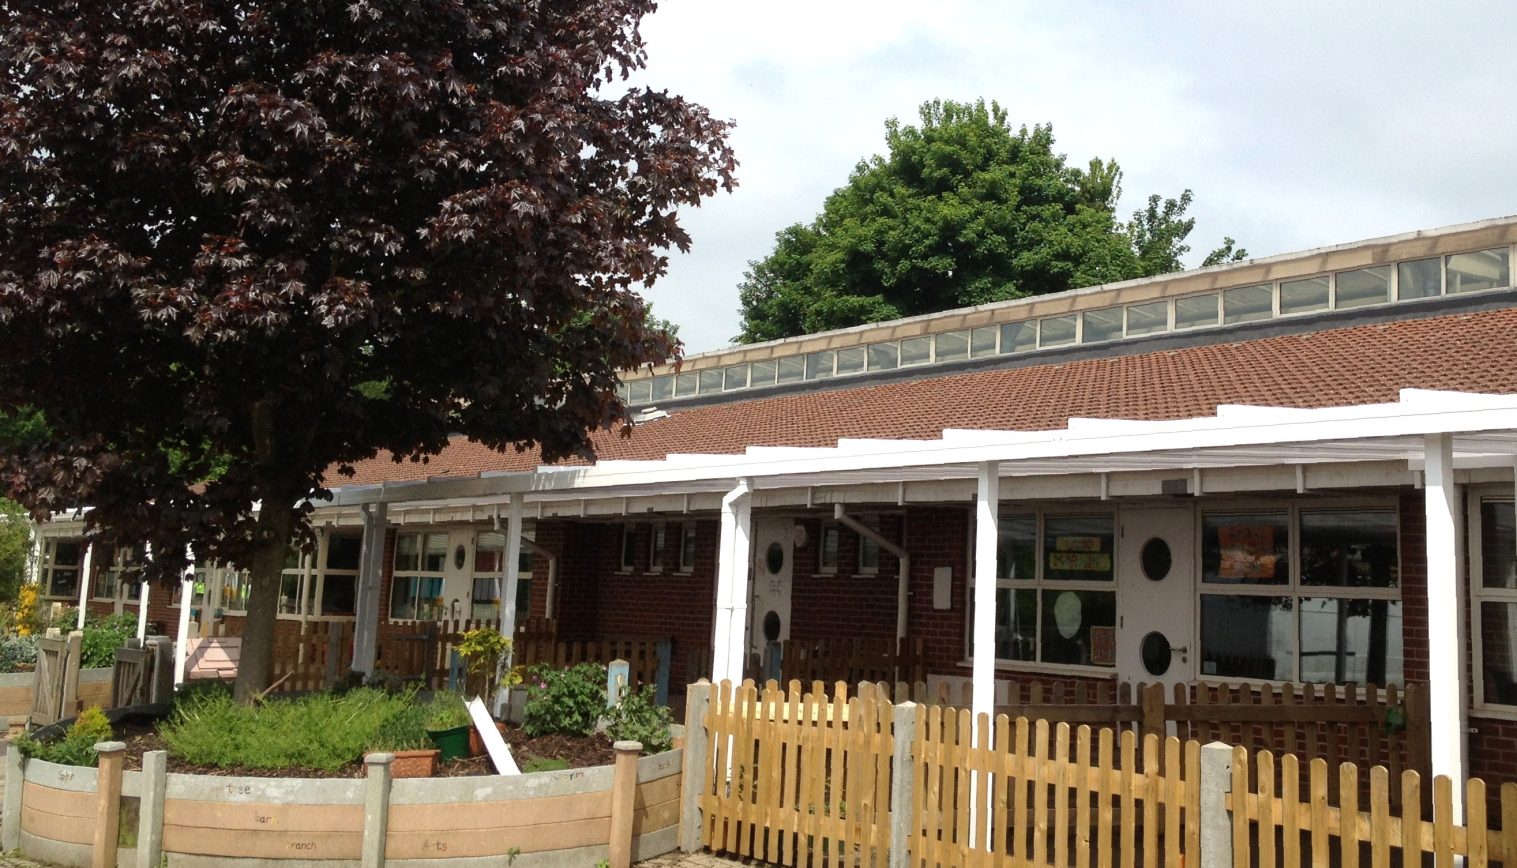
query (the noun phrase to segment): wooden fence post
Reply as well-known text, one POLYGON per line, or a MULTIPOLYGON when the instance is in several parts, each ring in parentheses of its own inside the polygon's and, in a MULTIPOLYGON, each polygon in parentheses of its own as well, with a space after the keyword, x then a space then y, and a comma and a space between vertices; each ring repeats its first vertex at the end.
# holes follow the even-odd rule
POLYGON ((3 815, 0 815, 0 849, 6 852, 17 851, 20 846, 20 827, 25 761, 14 741, 14 737, 8 737, 6 748, 6 757, 5 790, 3 815))
POLYGON ((391 765, 395 754, 386 752, 376 752, 365 755, 364 760, 366 769, 365 810, 361 857, 361 865, 365 868, 382 868, 386 863, 386 849, 388 830, 388 815, 392 781, 391 765))
POLYGON ((1141 706, 1140 737, 1152 734, 1161 739, 1166 738, 1167 730, 1165 716, 1164 684, 1160 683, 1142 685, 1140 698, 1141 706))
POLYGON ((97 788, 96 815, 92 847, 91 868, 116 868, 124 754, 126 746, 123 741, 98 742, 94 747, 99 757, 97 788))
POLYGON ((166 795, 167 751, 158 750, 145 753, 143 757, 142 781, 136 850, 137 868, 159 868, 161 863, 164 805, 166 795))
POLYGON ((634 817, 636 806, 638 759, 644 745, 636 741, 617 741, 612 745, 615 752, 611 798, 611 811, 608 847, 610 868, 630 868, 632 862, 634 817))
POLYGON ((657 705, 668 706, 668 697, 670 684, 672 657, 672 641, 666 638, 658 641, 655 650, 657 665, 655 680, 655 700, 657 705))
POLYGON ((1201 747, 1200 792, 1200 868, 1233 868, 1233 822, 1226 803, 1232 782, 1232 747, 1222 742, 1211 742, 1201 747))
POLYGON ((78 689, 80 668, 82 653, 82 631, 71 631, 67 638, 67 648, 61 699, 60 720, 78 715, 79 710, 78 689))
POLYGON ((702 847, 700 804, 706 790, 711 785, 711 771, 709 767, 710 738, 705 723, 711 700, 712 685, 704 679, 688 686, 685 724, 679 845, 683 852, 694 852, 702 847))
POLYGON ((888 862, 889 868, 907 868, 911 863, 909 852, 912 834, 919 822, 914 810, 914 796, 916 771, 914 751, 917 718, 920 706, 910 702, 903 702, 893 708, 893 761, 891 765, 890 814, 890 838, 888 862))

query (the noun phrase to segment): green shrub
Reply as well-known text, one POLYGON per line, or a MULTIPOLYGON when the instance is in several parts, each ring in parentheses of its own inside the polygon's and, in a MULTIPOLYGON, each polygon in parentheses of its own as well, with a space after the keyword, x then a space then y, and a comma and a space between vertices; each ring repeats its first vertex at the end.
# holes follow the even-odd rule
POLYGON ((7 673, 30 670, 35 666, 37 651, 36 637, 32 635, 9 635, 0 641, 0 673, 7 673))
POLYGON ((531 738, 551 733, 585 737, 592 733, 605 707, 606 667, 592 663, 583 663, 573 667, 561 670, 545 666, 534 667, 526 678, 528 697, 524 712, 523 728, 531 738))
POLYGON ((274 699, 255 706, 237 704, 225 690, 192 693, 176 698, 176 709, 169 722, 160 727, 160 734, 172 754, 188 762, 221 767, 337 769, 360 758, 363 753, 380 745, 382 738, 391 740, 387 747, 405 742, 410 736, 409 721, 413 721, 414 696, 361 688, 340 695, 316 694, 294 699, 274 699))
POLYGON ((13 744, 24 756, 58 764, 82 766, 95 766, 98 762, 98 756, 94 748, 95 744, 113 739, 113 731, 107 718, 99 706, 92 706, 82 711, 61 738, 50 742, 40 742, 29 734, 21 735, 13 744))
POLYGON ((425 729, 432 731, 439 731, 453 729, 471 724, 471 719, 464 696, 454 691, 440 690, 435 692, 426 708, 425 729))
POLYGON ((111 614, 101 621, 87 621, 83 633, 81 645, 81 667, 86 668, 106 668, 114 665, 116 649, 124 646, 127 640, 135 636, 136 618, 131 613, 111 614))
POLYGON ((648 753, 661 753, 672 748, 672 737, 670 730, 673 716, 667 707, 657 705, 654 699, 655 694, 652 685, 645 685, 640 691, 628 691, 618 703, 606 712, 607 734, 615 740, 640 741, 648 753))

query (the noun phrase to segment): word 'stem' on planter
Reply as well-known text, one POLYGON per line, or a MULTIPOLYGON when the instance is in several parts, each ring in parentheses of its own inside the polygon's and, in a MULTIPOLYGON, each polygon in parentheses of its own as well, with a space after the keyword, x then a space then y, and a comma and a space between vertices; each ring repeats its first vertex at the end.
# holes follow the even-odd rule
MULTIPOLYGON (((147 763, 163 777, 156 784, 151 772, 122 773, 116 864, 187 866, 281 864, 323 866, 382 864, 386 860, 425 859, 445 867, 450 860, 498 860, 515 868, 550 865, 579 868, 629 851, 635 861, 674 850, 681 805, 682 753, 678 750, 644 758, 629 750, 618 753, 623 791, 614 795, 615 765, 508 776, 390 779, 389 755, 374 755, 366 779, 285 779, 162 774, 162 762, 147 763), (630 842, 621 848, 610 847, 612 831, 631 827, 630 842), (632 805, 631 821, 612 819, 617 804, 632 805), (364 860, 366 834, 379 837, 364 860)), ((92 837, 101 812, 98 769, 66 766, 11 756, 8 769, 21 784, 17 821, 7 811, 4 833, 26 855, 63 865, 90 866, 92 837)))

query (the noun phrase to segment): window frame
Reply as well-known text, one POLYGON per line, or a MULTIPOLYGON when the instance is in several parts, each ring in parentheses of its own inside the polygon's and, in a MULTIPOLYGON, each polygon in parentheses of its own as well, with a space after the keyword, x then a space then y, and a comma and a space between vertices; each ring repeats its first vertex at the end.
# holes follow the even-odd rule
POLYGON ((124 605, 138 606, 140 592, 137 590, 143 582, 140 573, 146 563, 145 548, 138 546, 117 546, 111 553, 110 563, 100 570, 101 579, 90 583, 90 601, 114 604, 118 597, 124 575, 137 574, 127 582, 133 587, 133 591, 122 598, 124 605), (108 586, 112 589, 110 594, 102 594, 102 589, 108 586))
POLYGON ((664 572, 666 562, 667 522, 663 521, 654 521, 650 526, 647 574, 660 574, 664 572))
POLYGON ((637 566, 637 556, 636 552, 638 523, 629 521, 622 523, 620 537, 619 565, 616 571, 620 574, 631 574, 637 566))
MULTIPOLYGON (((862 577, 877 576, 880 571, 881 557, 883 550, 879 543, 862 533, 854 532, 857 539, 855 574, 862 577), (866 553, 872 553, 872 557, 866 559, 866 553)), ((881 533, 879 515, 869 515, 857 517, 858 521, 876 533, 881 533)))
POLYGON ((42 550, 37 572, 38 598, 42 600, 72 601, 74 605, 78 605, 80 582, 87 580, 84 574, 85 554, 88 544, 83 537, 63 535, 42 537, 42 550), (71 543, 78 546, 78 559, 75 563, 62 565, 64 570, 72 569, 76 575, 72 594, 52 594, 53 574, 59 567, 56 561, 57 546, 61 543, 71 543))
POLYGON ((817 573, 824 575, 836 575, 839 570, 839 563, 841 559, 841 525, 835 521, 823 521, 818 531, 817 550, 817 573), (831 564, 827 559, 827 539, 830 534, 833 539, 831 564))
MULTIPOLYGON (((1302 599, 1385 600, 1401 604, 1401 628, 1398 635, 1403 663, 1402 678, 1396 683, 1404 685, 1406 664, 1404 578, 1406 566, 1402 561, 1404 531, 1399 502, 1393 499, 1359 498, 1334 498, 1321 500, 1283 499, 1279 501, 1243 501, 1232 499, 1196 505, 1194 534, 1197 678, 1201 680, 1261 684, 1301 683, 1302 666, 1302 599), (1204 672, 1206 652, 1202 627, 1202 601, 1208 596, 1288 598, 1292 601, 1291 622, 1293 646, 1293 672, 1271 679, 1204 672), (1303 584, 1301 564, 1302 545, 1301 516, 1308 513, 1356 512, 1387 512, 1395 518, 1396 583, 1394 587, 1303 584), (1204 577, 1205 517, 1227 515, 1282 515, 1286 518, 1288 582, 1278 584, 1231 584, 1206 581, 1204 577)), ((1336 685, 1340 688, 1361 689, 1365 684, 1350 681, 1336 685)), ((1314 681, 1310 684, 1335 683, 1314 681)))
POLYGON ((1480 511, 1484 502, 1514 502, 1514 488, 1509 485, 1471 485, 1466 489, 1465 513, 1468 541, 1465 560, 1468 565, 1466 579, 1468 592, 1466 611, 1460 614, 1466 621, 1470 645, 1470 676, 1472 681, 1471 712, 1473 716, 1505 720, 1517 720, 1517 704, 1504 704, 1487 700, 1485 693, 1485 656, 1483 638, 1483 619, 1480 614, 1482 604, 1488 602, 1517 604, 1517 589, 1484 588, 1483 527, 1480 511))
POLYGON ((436 579, 442 588, 446 588, 448 547, 449 531, 429 528, 409 531, 402 531, 395 534, 392 552, 391 584, 386 601, 388 621, 435 621, 441 619, 443 611, 439 608, 431 617, 420 617, 421 598, 419 594, 419 586, 414 586, 411 602, 416 614, 411 617, 396 617, 394 603, 395 590, 402 579, 436 579), (401 570, 398 564, 398 551, 403 538, 415 536, 418 540, 418 553, 417 570, 401 570), (426 569, 426 539, 433 535, 442 536, 444 540, 444 560, 442 568, 434 571, 426 569))

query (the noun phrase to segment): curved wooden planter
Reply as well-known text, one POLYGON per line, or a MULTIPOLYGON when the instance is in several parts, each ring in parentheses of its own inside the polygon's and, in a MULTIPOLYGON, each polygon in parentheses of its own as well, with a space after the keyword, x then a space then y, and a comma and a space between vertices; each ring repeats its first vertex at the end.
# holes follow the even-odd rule
MULTIPOLYGON (((682 752, 678 750, 644 758, 627 751, 620 760, 624 790, 612 791, 618 765, 508 776, 391 779, 386 755, 370 755, 366 779, 237 778, 163 773, 163 757, 150 758, 144 771, 122 773, 119 805, 120 829, 115 865, 160 864, 159 853, 169 866, 264 865, 271 859, 285 864, 323 866, 401 864, 420 859, 435 864, 585 867, 613 857, 613 830, 629 828, 633 861, 669 852, 678 845, 682 752)), ((22 759, 9 755, 2 845, 38 859, 63 865, 90 866, 94 831, 109 812, 97 787, 105 770, 22 759)))

